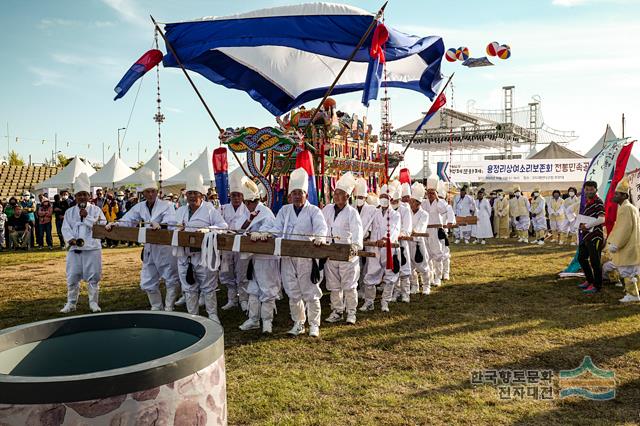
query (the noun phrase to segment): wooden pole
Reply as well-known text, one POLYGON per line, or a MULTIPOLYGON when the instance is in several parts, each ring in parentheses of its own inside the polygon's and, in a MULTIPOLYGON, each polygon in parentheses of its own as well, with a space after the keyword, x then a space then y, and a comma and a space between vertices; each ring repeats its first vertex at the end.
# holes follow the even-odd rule
MULTIPOLYGON (((417 127, 409 142, 405 148, 402 153, 402 157, 406 153, 409 148, 414 141, 417 135, 418 131, 418 127, 417 127)), ((445 85, 441 91, 435 99, 437 100, 440 95, 445 91, 452 79, 455 74, 455 72, 451 74, 445 85)), ((397 164, 389 175, 389 179, 392 176, 396 169, 397 169, 398 165, 397 164)))
MULTIPOLYGON (((201 94, 193 81, 187 72, 182 62, 173 47, 160 27, 152 15, 149 15, 156 29, 162 37, 168 49, 175 59, 177 63, 201 102, 210 117, 220 133, 223 133, 223 130, 214 116, 208 105, 201 94)), ((239 166, 245 175, 250 178, 253 178, 245 169, 235 152, 231 151, 239 166)))

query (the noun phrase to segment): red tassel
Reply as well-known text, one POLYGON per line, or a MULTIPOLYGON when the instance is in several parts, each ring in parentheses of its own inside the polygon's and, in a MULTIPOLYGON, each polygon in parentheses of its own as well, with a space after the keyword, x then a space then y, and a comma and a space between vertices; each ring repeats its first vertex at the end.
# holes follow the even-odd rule
POLYGON ((212 157, 213 167, 215 173, 228 172, 227 153, 227 149, 224 147, 220 147, 215 149, 214 149, 212 157))
POLYGON ((387 238, 386 243, 386 269, 388 270, 392 270, 393 268, 393 260, 391 243, 390 238, 387 238))
POLYGON ((411 176, 410 172, 408 168, 404 168, 400 170, 399 175, 399 179, 400 183, 407 183, 411 186, 411 176))

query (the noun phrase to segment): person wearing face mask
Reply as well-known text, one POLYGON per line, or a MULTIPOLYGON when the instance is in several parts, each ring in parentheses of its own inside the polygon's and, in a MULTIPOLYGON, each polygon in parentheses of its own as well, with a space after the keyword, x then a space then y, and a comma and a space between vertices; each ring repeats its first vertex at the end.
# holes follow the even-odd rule
POLYGON ((444 189, 438 193, 439 198, 446 203, 446 213, 441 215, 443 226, 442 232, 438 231, 441 244, 443 248, 443 260, 442 280, 447 282, 450 278, 450 268, 451 260, 449 236, 449 230, 455 226, 456 224, 455 212, 449 202, 449 197, 446 191, 444 189))
POLYGON ((480 189, 477 194, 477 198, 475 202, 475 209, 477 220, 477 224, 472 226, 472 235, 475 239, 473 244, 485 244, 487 238, 493 238, 493 233, 491 225, 491 206, 489 200, 485 196, 485 189, 480 189))
MULTIPOLYGON (((272 324, 277 301, 281 289, 280 264, 280 259, 274 255, 241 253, 249 260, 249 268, 252 274, 248 274, 248 281, 247 292, 249 296, 248 303, 248 319, 238 327, 244 331, 260 328, 260 323, 262 319, 262 334, 272 334, 272 324)), ((243 197, 243 201, 250 213, 246 222, 242 225, 242 229, 250 234, 251 241, 266 241, 269 235, 267 231, 273 227, 275 217, 271 210, 260 201, 260 192, 257 184, 244 175, 241 179, 243 197)))
MULTIPOLYGON (((475 215, 475 204, 473 199, 467 193, 467 186, 463 186, 460 190, 460 194, 455 196, 453 205, 456 216, 468 217, 475 215)), ((465 244, 468 244, 471 236, 472 229, 470 225, 463 225, 465 226, 460 226, 454 230, 455 242, 453 243, 458 244, 463 239, 465 244)))
MULTIPOLYGON (((220 271, 220 281, 227 289, 227 303, 220 308, 223 310, 230 310, 240 305, 242 311, 247 311, 248 307, 248 295, 246 290, 248 282, 247 275, 248 259, 244 258, 239 252, 222 251, 222 261, 220 271)), ((230 181, 230 202, 221 206, 220 210, 223 217, 231 230, 239 230, 248 219, 250 213, 243 201, 241 174, 236 172, 231 174, 230 181)), ((210 187, 210 195, 214 194, 210 187)))
POLYGON ((442 281, 445 257, 445 240, 440 238, 443 231, 443 216, 447 211, 447 205, 446 201, 439 199, 435 188, 436 184, 431 183, 432 186, 427 190, 427 198, 421 204, 422 208, 428 213, 429 219, 429 228, 427 240, 427 250, 430 264, 431 278, 430 282, 432 287, 439 287, 442 281))
MULTIPOLYGON (((413 240, 409 242, 409 256, 414 273, 410 276, 411 294, 418 294, 419 286, 418 278, 422 281, 423 285, 422 294, 426 295, 430 295, 430 280, 429 259, 425 237, 413 237, 413 240)), ((421 183, 416 182, 412 185, 409 203, 412 214, 412 231, 416 233, 428 233, 429 214, 421 208, 421 203, 425 195, 425 188, 421 183)))
MULTIPOLYGON (((363 241, 369 241, 373 219, 376 212, 376 206, 367 203, 368 194, 367 191, 367 181, 361 177, 356 179, 356 184, 354 192, 356 211, 359 213, 361 222, 363 227, 363 241)), ((358 295, 360 298, 364 298, 364 286, 363 282, 366 271, 366 258, 360 258, 360 272, 358 282, 358 295)), ((365 248, 365 250, 371 250, 371 248, 365 248)))
MULTIPOLYGON (((357 256, 349 261, 341 261, 327 260, 324 269, 327 289, 331 292, 331 314, 324 321, 332 323, 342 321, 346 311, 346 323, 355 324, 358 304, 357 283, 359 275, 360 262, 357 256)), ((333 195, 334 203, 326 205, 322 211, 331 237, 338 237, 339 243, 350 244, 359 250, 363 249, 363 229, 361 219, 356 209, 348 204, 348 199, 356 185, 356 181, 351 173, 347 172, 337 180, 333 195)))
POLYGON ((512 210, 513 216, 515 219, 515 226, 518 238, 518 242, 528 243, 528 232, 530 225, 530 218, 529 214, 530 210, 530 204, 528 199, 522 195, 519 185, 514 188, 514 198, 512 210))
POLYGON ((48 198, 47 197, 43 197, 37 212, 39 233, 38 234, 39 240, 38 245, 41 250, 44 246, 44 241, 45 239, 49 250, 53 250, 52 231, 52 224, 53 208, 48 198))
POLYGON ((496 219, 496 233, 498 239, 509 239, 510 228, 509 224, 510 218, 509 211, 510 205, 509 200, 505 198, 504 193, 501 191, 497 193, 497 197, 493 207, 494 211, 494 215, 496 219))
MULTIPOLYGON (((411 189, 408 183, 403 183, 393 180, 389 186, 393 188, 391 204, 392 208, 400 213, 401 221, 401 228, 400 237, 411 237, 412 231, 412 214, 408 204, 404 200, 409 200, 411 196, 411 189)), ((396 301, 400 298, 402 302, 407 303, 410 301, 410 278, 412 274, 411 262, 409 258, 409 241, 405 240, 400 240, 400 269, 399 280, 396 282, 394 292, 391 301, 396 301)))
POLYGON ((126 210, 125 206, 126 202, 123 191, 118 191, 115 198, 116 198, 116 202, 118 206, 118 212, 116 216, 117 220, 118 220, 122 218, 126 212, 126 210))
POLYGON ((545 244, 544 240, 547 232, 547 225, 545 213, 546 211, 546 203, 544 198, 540 194, 540 190, 537 186, 532 193, 532 200, 530 204, 530 211, 532 218, 532 223, 535 234, 535 239, 532 243, 540 245, 544 245, 545 244))
POLYGON ((568 190, 568 197, 564 201, 563 206, 567 222, 567 226, 565 235, 566 239, 572 246, 576 246, 578 239, 578 227, 577 218, 579 214, 580 206, 580 199, 577 195, 577 189, 571 186, 568 190))
POLYGON ((397 260, 397 265, 389 265, 387 257, 387 237, 390 243, 397 243, 401 228, 401 220, 400 213, 390 207, 389 185, 385 184, 380 188, 379 197, 380 207, 376 211, 371 229, 370 240, 376 242, 375 257, 367 258, 367 272, 364 278, 365 290, 365 302, 360 308, 361 312, 374 311, 374 301, 376 294, 376 287, 382 280, 384 287, 381 303, 381 309, 384 313, 389 311, 388 305, 393 295, 393 290, 398 279, 400 270, 399 266, 399 249, 392 248, 392 257, 395 256, 397 260))
POLYGON ((22 200, 20 203, 23 213, 27 216, 32 231, 30 234, 30 246, 34 248, 35 236, 37 232, 32 232, 35 230, 37 231, 36 227, 35 216, 36 208, 35 197, 28 192, 29 191, 24 191, 22 195, 22 200))
POLYGON ((549 217, 549 223, 552 235, 550 242, 556 242, 560 245, 564 245, 564 236, 568 225, 564 211, 564 201, 562 200, 560 191, 556 189, 553 191, 551 200, 547 206, 549 217))

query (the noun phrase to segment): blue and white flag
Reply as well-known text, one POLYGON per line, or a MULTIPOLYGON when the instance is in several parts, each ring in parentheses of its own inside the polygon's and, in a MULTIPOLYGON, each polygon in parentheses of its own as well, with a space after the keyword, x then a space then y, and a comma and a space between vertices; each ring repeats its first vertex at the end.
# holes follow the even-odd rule
MULTIPOLYGON (((323 96, 375 18, 374 14, 347 5, 314 3, 264 9, 226 17, 209 17, 194 21, 165 24, 166 36, 185 67, 202 75, 214 83, 246 92, 274 115, 281 115, 298 106, 323 96)), ((384 46, 387 74, 383 86, 415 90, 433 99, 442 78, 440 70, 445 45, 438 36, 418 37, 388 28, 389 37, 384 46)), ((374 31, 359 50, 332 92, 333 95, 364 90, 366 83, 374 93, 376 88, 370 72, 367 83, 367 70, 373 64, 370 52, 374 31)), ((179 67, 172 54, 168 53, 164 58, 165 67, 179 67)))

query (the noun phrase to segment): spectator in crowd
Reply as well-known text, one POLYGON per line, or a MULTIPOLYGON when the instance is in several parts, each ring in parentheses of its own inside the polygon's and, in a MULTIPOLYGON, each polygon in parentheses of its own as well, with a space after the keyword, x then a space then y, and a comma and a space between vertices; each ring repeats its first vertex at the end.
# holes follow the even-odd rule
MULTIPOLYGON (((115 222, 117 220, 117 216, 119 212, 118 204, 114 198, 112 193, 108 193, 102 208, 102 210, 107 221, 107 223, 115 222)), ((114 247, 118 245, 118 241, 110 239, 106 239, 106 247, 114 247)))
POLYGON ((124 195, 125 195, 123 191, 118 191, 116 195, 116 202, 118 206, 118 212, 116 216, 118 220, 119 219, 125 214, 126 210, 126 201, 124 195))
POLYGON ((6 248, 9 249, 11 248, 11 241, 9 237, 8 223, 8 219, 13 216, 15 207, 18 205, 18 201, 16 197, 10 197, 8 203, 4 207, 4 212, 7 217, 7 221, 4 227, 5 233, 5 240, 6 248))
POLYGON ((67 205, 68 208, 72 207, 76 204, 75 201, 74 197, 70 195, 68 189, 67 191, 66 189, 61 191, 60 196, 61 197, 61 201, 64 201, 67 205))
POLYGON ((2 203, 0 203, 0 251, 4 250, 5 242, 5 228, 7 220, 7 216, 4 212, 4 207, 2 203))
POLYGON ((39 249, 44 248, 44 241, 46 236, 46 242, 49 250, 53 250, 52 233, 52 224, 51 224, 53 213, 53 207, 48 198, 43 196, 40 203, 37 211, 38 227, 39 230, 37 236, 39 241, 37 241, 39 249))
POLYGON ((61 248, 64 248, 65 244, 64 238, 61 231, 62 225, 63 225, 64 215, 69 206, 67 199, 63 200, 59 193, 54 196, 53 210, 53 214, 55 218, 55 222, 57 233, 59 240, 61 248))
MULTIPOLYGON (((127 200, 125 204, 125 209, 126 211, 130 211, 138 202, 138 198, 133 194, 131 194, 129 190, 125 190, 125 194, 126 198, 128 196, 127 200)), ((128 247, 132 247, 134 243, 133 242, 128 242, 128 247)), ((135 243, 138 247, 140 245, 139 243, 135 243)))
POLYGON ((180 191, 180 195, 178 199, 178 207, 183 207, 181 206, 187 205, 187 200, 186 195, 185 188, 182 188, 180 191))
POLYGON ((29 239, 30 237, 30 247, 33 247, 35 244, 35 236, 33 231, 35 228, 35 212, 36 208, 35 197, 27 191, 24 191, 22 195, 22 199, 20 203, 19 203, 22 208, 22 212, 25 214, 28 219, 30 226, 29 239))
POLYGON ((30 236, 32 228, 31 223, 27 214, 23 213, 23 208, 19 203, 15 208, 12 216, 7 221, 10 240, 13 248, 16 249, 23 249, 28 250, 30 246, 30 236))
POLYGON ((97 188, 96 191, 96 196, 92 201, 92 203, 101 209, 102 209, 106 201, 103 190, 101 188, 97 188))

